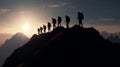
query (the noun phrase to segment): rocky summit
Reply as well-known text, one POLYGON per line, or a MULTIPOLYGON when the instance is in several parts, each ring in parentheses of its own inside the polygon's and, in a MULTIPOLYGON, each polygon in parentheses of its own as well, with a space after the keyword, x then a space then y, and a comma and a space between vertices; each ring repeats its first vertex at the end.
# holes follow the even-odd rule
POLYGON ((76 65, 78 65, 82 63, 90 64, 112 63, 116 62, 117 64, 116 60, 120 60, 119 57, 120 56, 118 52, 120 51, 120 44, 113 44, 113 43, 109 41, 104 39, 97 30, 91 27, 92 28, 86 28, 80 27, 77 25, 76 25, 71 28, 58 27, 56 28, 52 31, 51 32, 38 35, 34 34, 30 41, 26 43, 26 44, 21 47, 20 47, 14 51, 12 55, 8 57, 2 67, 40 67, 43 65, 53 65, 57 64, 61 65, 65 65, 69 66, 73 64, 76 65))

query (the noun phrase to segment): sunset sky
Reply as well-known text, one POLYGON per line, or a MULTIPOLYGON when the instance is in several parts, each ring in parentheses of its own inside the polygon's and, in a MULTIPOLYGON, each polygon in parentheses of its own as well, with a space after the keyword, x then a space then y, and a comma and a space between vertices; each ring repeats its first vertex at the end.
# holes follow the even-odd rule
POLYGON ((43 25, 44 24, 46 25, 48 21, 51 22, 51 18, 57 18, 57 16, 61 16, 63 19, 62 25, 66 24, 65 23, 65 15, 67 15, 71 17, 71 21, 70 25, 77 24, 77 12, 80 11, 84 13, 85 18, 83 22, 84 26, 87 27, 94 27, 98 30, 102 31, 115 32, 120 32, 120 0, 0 0, 0 33, 7 33, 14 34, 18 32, 22 32, 26 34, 28 36, 33 36, 31 35, 37 33, 37 29, 38 27, 43 25))

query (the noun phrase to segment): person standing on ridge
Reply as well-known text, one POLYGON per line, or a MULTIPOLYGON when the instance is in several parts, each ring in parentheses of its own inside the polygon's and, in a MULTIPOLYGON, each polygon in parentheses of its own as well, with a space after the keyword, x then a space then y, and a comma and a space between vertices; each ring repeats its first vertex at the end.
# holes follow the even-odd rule
POLYGON ((66 23, 66 27, 69 28, 70 18, 69 16, 65 16, 66 20, 65 19, 66 23))
POLYGON ((43 27, 40 27, 40 31, 42 35, 43 27))
POLYGON ((84 18, 84 17, 83 13, 79 12, 78 13, 78 17, 77 18, 79 22, 79 26, 83 27, 82 21, 84 18))
POLYGON ((47 26, 48 28, 48 32, 52 31, 51 30, 51 23, 49 21, 47 26))
POLYGON ((62 26, 61 25, 62 19, 59 15, 57 20, 58 22, 58 27, 62 26))
POLYGON ((52 18, 53 28, 54 30, 56 27, 56 19, 52 18))
POLYGON ((46 33, 46 27, 47 26, 43 25, 44 33, 46 33))
POLYGON ((38 27, 38 35, 40 35, 40 29, 38 27))

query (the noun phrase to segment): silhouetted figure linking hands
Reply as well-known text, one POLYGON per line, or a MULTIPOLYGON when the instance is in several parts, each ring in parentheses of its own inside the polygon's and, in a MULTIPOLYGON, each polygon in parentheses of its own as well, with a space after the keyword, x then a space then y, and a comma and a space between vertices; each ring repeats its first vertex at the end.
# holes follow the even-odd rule
POLYGON ((65 16, 66 20, 65 19, 66 23, 66 27, 69 28, 70 18, 69 16, 65 16))
POLYGON ((78 16, 79 26, 83 27, 82 21, 84 18, 83 13, 79 12, 78 11, 78 16))
POLYGON ((47 26, 43 25, 44 33, 46 33, 46 27, 47 26))
POLYGON ((58 27, 62 26, 61 25, 62 19, 59 15, 57 20, 58 22, 58 27))
POLYGON ((53 28, 54 30, 56 27, 56 19, 52 18, 53 28))
POLYGON ((49 21, 47 26, 48 28, 48 32, 52 31, 51 30, 51 23, 49 21))

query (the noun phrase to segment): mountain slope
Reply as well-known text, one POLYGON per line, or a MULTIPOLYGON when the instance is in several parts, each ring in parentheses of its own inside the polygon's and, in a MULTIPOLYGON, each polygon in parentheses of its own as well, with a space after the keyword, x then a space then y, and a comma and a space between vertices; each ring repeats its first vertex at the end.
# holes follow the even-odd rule
POLYGON ((10 39, 12 36, 12 34, 4 34, 0 33, 0 46, 4 43, 6 39, 10 39))
MULTIPOLYGON (((61 64, 59 65, 65 64, 69 65, 73 64, 86 63, 100 63, 102 60, 102 63, 111 62, 112 58, 110 59, 109 59, 114 52, 114 51, 110 53, 110 51, 108 51, 112 48, 113 49, 120 48, 120 46, 117 44, 113 44, 110 42, 104 39, 99 33, 96 29, 92 28, 82 28, 76 25, 77 26, 71 27, 73 28, 66 29, 62 27, 58 27, 51 32, 50 33, 42 34, 38 36, 39 35, 33 35, 33 36, 28 43, 27 43, 22 47, 19 48, 15 50, 13 54, 9 57, 8 58, 4 64, 3 67, 18 67, 16 66, 25 67, 39 67, 43 64, 53 64, 51 65, 57 64, 61 64)), ((114 55, 117 57, 115 53, 114 55)))
POLYGON ((116 35, 115 36, 113 35, 110 36, 105 39, 109 40, 114 43, 120 43, 120 37, 116 35))
POLYGON ((4 62, 7 57, 11 55, 14 50, 19 47, 26 43, 26 42, 30 39, 23 34, 21 33, 17 33, 9 39, 7 39, 5 43, 0 47, 0 65, 4 62))

